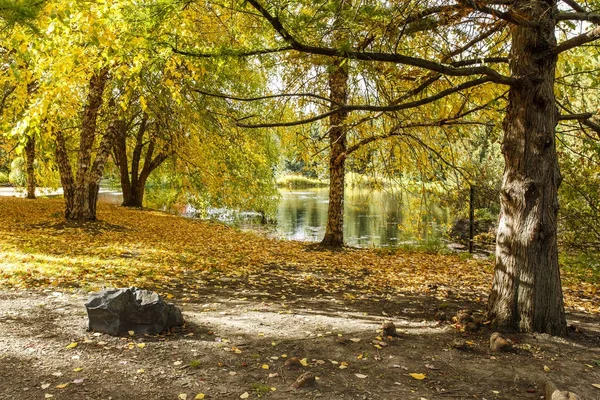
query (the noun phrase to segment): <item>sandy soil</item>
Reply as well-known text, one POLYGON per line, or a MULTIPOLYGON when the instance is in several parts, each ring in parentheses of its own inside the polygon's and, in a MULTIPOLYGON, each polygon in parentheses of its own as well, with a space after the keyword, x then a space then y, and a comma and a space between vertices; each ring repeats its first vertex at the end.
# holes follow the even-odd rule
POLYGON ((224 280, 221 288, 208 288, 195 303, 175 303, 182 308, 187 325, 180 331, 157 337, 132 336, 119 338, 87 331, 87 317, 84 304, 88 294, 81 292, 29 291, 0 291, 0 399, 192 399, 200 393, 207 399, 271 398, 276 399, 402 399, 410 400, 461 399, 541 399, 544 381, 551 378, 559 387, 567 387, 589 400, 600 399, 600 389, 592 385, 600 383, 600 318, 590 314, 568 315, 573 332, 567 340, 540 335, 510 335, 518 348, 512 353, 489 354, 490 331, 485 327, 475 332, 461 332, 460 325, 438 321, 441 311, 449 317, 466 308, 478 311, 484 305, 451 298, 451 293, 424 296, 400 295, 350 299, 313 292, 298 293, 292 288, 249 288, 242 282, 224 280), (290 384, 306 370, 318 377, 314 385, 293 389, 290 384), (400 335, 395 338, 381 337, 381 323, 386 320, 394 321, 400 335), (283 364, 292 357, 304 358, 307 365, 292 369, 283 364), (466 345, 464 349, 455 348, 458 342, 466 345), (76 342, 74 349, 66 346, 76 342))

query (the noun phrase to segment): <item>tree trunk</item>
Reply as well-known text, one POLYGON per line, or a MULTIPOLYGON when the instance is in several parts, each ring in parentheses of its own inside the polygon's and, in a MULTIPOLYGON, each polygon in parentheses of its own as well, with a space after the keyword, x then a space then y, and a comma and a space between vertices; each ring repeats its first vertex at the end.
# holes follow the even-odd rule
POLYGON ((535 28, 514 25, 512 31, 512 47, 510 61, 512 75, 520 80, 520 84, 511 87, 507 112, 504 122, 504 140, 502 150, 505 160, 505 168, 501 193, 501 210, 497 236, 496 263, 492 290, 489 301, 489 316, 496 327, 527 332, 533 331, 559 335, 566 335, 566 324, 557 253, 557 218, 558 206, 557 191, 561 181, 558 165, 555 143, 555 130, 558 112, 555 102, 554 85, 556 58, 547 52, 556 45, 555 31, 557 9, 555 0, 536 1, 520 0, 515 3, 516 11, 540 25, 535 28))
POLYGON ((63 135, 62 131, 56 131, 55 134, 56 145, 55 150, 55 156, 59 171, 61 182, 63 189, 63 194, 65 201, 65 217, 73 207, 74 193, 74 186, 72 170, 68 157, 64 135, 63 135))
POLYGON ((34 167, 35 155, 35 136, 32 135, 27 138, 27 142, 25 146, 26 164, 27 186, 27 199, 35 199, 36 197, 35 193, 36 187, 35 171, 34 167))
POLYGON ((66 220, 89 221, 96 220, 96 207, 98 186, 109 150, 112 144, 110 131, 106 133, 102 140, 93 165, 91 164, 93 147, 95 142, 98 114, 102 105, 104 89, 108 80, 108 68, 104 68, 92 76, 89 83, 89 89, 83 115, 82 125, 75 177, 69 161, 64 135, 61 131, 55 133, 56 139, 55 153, 64 193, 65 203, 65 216, 66 220))
MULTIPOLYGON (((330 177, 328 216, 325 235, 320 245, 330 247, 342 247, 344 243, 343 230, 344 206, 345 168, 347 139, 346 138, 347 128, 344 124, 348 114, 346 111, 336 113, 330 117, 329 137, 330 143, 329 171, 330 177)), ((332 101, 331 108, 335 108, 347 103, 348 75, 348 59, 337 59, 329 76, 330 97, 332 101)))

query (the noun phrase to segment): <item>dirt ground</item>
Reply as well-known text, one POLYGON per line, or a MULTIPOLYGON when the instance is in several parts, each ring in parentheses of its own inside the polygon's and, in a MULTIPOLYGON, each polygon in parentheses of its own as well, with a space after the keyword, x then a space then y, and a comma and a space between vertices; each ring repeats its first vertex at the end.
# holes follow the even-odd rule
POLYGON ((283 284, 277 288, 228 278, 218 287, 208 287, 192 302, 174 301, 183 311, 187 324, 181 331, 155 337, 134 336, 115 337, 87 332, 86 293, 82 291, 63 292, 48 290, 0 290, 0 399, 192 399, 196 398, 217 399, 263 398, 280 399, 401 399, 411 400, 458 399, 542 399, 544 380, 551 379, 560 387, 567 387, 589 400, 600 399, 600 369, 600 317, 592 314, 568 314, 572 334, 567 340, 541 335, 509 335, 516 344, 514 353, 489 354, 490 331, 485 327, 475 332, 463 332, 456 323, 438 321, 442 312, 449 318, 461 309, 481 310, 485 305, 452 297, 452 288, 440 287, 421 297, 410 294, 383 294, 366 298, 328 295, 317 291, 304 292, 283 284), (293 389, 291 383, 306 370, 318 377, 314 385, 293 389), (399 337, 381 337, 381 325, 386 319, 395 322, 399 337), (305 363, 294 370, 283 364, 293 356, 305 363))

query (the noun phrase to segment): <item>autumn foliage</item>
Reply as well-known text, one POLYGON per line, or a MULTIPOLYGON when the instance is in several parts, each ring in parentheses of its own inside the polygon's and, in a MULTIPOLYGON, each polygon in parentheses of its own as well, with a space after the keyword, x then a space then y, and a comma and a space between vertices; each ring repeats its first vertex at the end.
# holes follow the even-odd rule
MULTIPOLYGON (((188 219, 156 211, 127 209, 105 204, 99 204, 99 222, 81 224, 65 223, 62 214, 63 202, 59 199, 39 199, 34 202, 12 198, 0 198, 0 287, 78 289, 94 290, 103 287, 117 287, 136 286, 156 290, 169 298, 191 302, 202 297, 202 288, 236 286, 313 296, 317 293, 335 295, 347 300, 368 299, 372 296, 394 296, 410 294, 446 295, 449 289, 457 299, 485 302, 491 285, 493 261, 485 259, 464 259, 456 255, 437 255, 376 249, 346 249, 342 251, 324 251, 312 244, 268 239, 251 232, 245 232, 217 223, 188 219)), ((595 291, 595 285, 581 277, 563 273, 566 305, 570 308, 590 312, 600 312, 600 296, 595 291)))

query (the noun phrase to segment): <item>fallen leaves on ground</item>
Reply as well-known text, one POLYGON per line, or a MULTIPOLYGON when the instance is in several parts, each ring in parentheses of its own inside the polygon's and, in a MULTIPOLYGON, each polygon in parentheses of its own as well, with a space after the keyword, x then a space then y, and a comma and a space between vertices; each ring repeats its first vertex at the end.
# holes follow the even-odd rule
MULTIPOLYGON (((429 294, 444 299, 451 289, 452 296, 484 302, 491 283, 493 266, 490 260, 462 259, 456 256, 435 255, 366 249, 346 249, 342 251, 315 251, 313 244, 269 239, 250 232, 244 232, 218 223, 187 219, 156 211, 128 209, 112 205, 99 204, 99 222, 79 224, 65 222, 62 217, 63 203, 61 199, 39 199, 34 202, 16 198, 0 198, 0 236, 2 240, 0 271, 0 287, 34 288, 38 287, 83 288, 93 290, 108 287, 139 286, 155 290, 168 298, 176 297, 183 301, 192 301, 203 293, 200 289, 209 285, 217 288, 238 283, 250 287, 293 288, 299 293, 316 290, 339 295, 347 302, 361 301, 374 293, 389 295, 405 293, 429 294)), ((566 279, 572 284, 565 286, 565 299, 568 306, 589 312, 600 312, 600 295, 589 292, 584 298, 576 288, 582 282, 566 279)), ((279 290, 278 296, 289 295, 279 290)))

